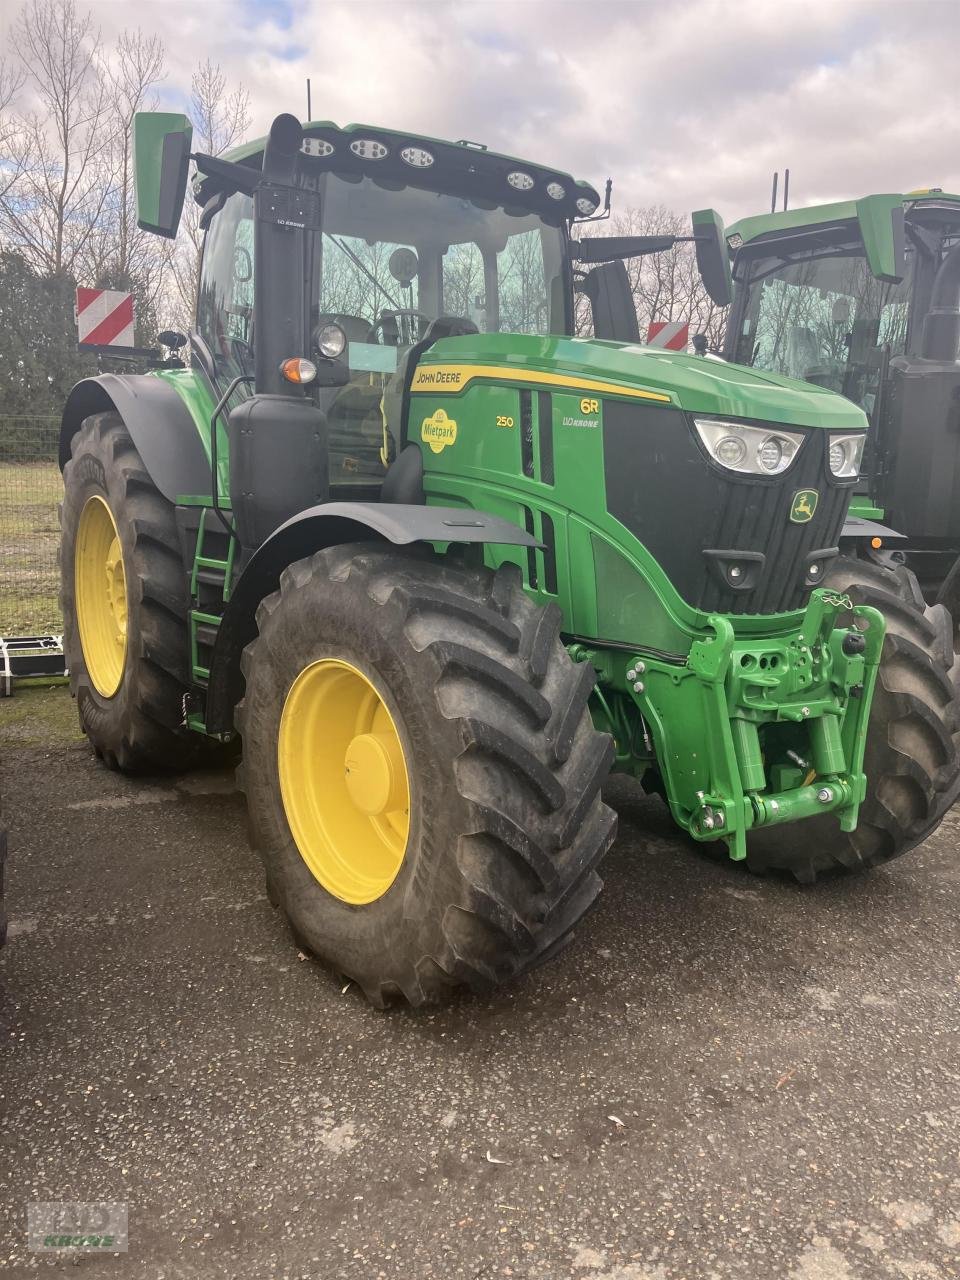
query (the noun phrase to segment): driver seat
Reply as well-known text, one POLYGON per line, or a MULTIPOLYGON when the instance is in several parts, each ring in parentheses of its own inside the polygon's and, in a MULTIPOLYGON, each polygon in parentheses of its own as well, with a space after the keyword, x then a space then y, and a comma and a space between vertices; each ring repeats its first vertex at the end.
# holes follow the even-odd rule
POLYGON ((422 459, 419 445, 403 438, 403 424, 409 414, 410 386, 420 357, 438 340, 449 337, 477 335, 480 329, 468 317, 444 314, 439 316, 431 322, 422 338, 399 357, 396 371, 385 389, 383 397, 384 433, 384 446, 387 453, 388 468, 381 491, 381 501, 399 503, 422 503, 422 459))

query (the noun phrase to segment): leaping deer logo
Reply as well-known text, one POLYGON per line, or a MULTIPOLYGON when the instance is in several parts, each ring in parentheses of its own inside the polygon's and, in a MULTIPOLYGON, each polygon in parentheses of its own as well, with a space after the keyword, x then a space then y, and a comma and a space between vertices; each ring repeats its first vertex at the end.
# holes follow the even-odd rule
POLYGON ((817 508, 819 495, 817 491, 812 489, 804 489, 795 493, 790 512, 790 521, 797 523, 804 523, 809 521, 813 516, 817 508))

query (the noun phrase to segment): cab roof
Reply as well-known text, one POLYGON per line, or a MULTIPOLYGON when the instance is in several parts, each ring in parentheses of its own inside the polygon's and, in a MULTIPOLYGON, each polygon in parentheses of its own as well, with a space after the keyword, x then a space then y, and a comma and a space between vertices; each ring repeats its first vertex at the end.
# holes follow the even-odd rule
MULTIPOLYGON (((313 121, 303 124, 304 140, 301 150, 314 166, 348 176, 360 175, 440 190, 572 219, 591 215, 600 205, 600 196, 590 184, 574 179, 570 174, 490 150, 483 145, 466 140, 453 142, 356 123, 340 127, 329 121, 313 121)), ((264 136, 226 152, 224 159, 257 167, 267 141, 264 136)))
MULTIPOLYGON (((780 231, 797 231, 822 225, 859 220, 863 205, 863 199, 845 201, 747 217, 727 226, 726 233, 728 246, 733 249, 762 237, 773 237, 780 231)), ((900 201, 908 211, 914 207, 950 207, 960 215, 960 195, 948 193, 935 187, 894 195, 884 196, 883 200, 900 201)), ((877 197, 864 197, 872 201, 877 197)))

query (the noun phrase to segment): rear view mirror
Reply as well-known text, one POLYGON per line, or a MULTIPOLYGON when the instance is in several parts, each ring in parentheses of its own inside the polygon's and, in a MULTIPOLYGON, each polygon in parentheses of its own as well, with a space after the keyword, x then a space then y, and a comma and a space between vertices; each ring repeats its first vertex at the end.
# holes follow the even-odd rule
POLYGON ((881 281, 899 283, 905 275, 905 222, 902 195, 876 195, 860 199, 856 203, 857 216, 868 265, 873 275, 881 281))
POLYGON ((133 154, 138 227, 171 239, 176 235, 184 202, 192 137, 192 127, 187 117, 178 113, 143 112, 135 114, 133 133, 133 154))
POLYGON ((692 219, 698 268, 705 287, 712 301, 719 306, 727 306, 731 303, 733 290, 730 263, 725 239, 723 223, 716 211, 706 209, 693 212, 692 219))
POLYGON ((601 339, 610 339, 622 342, 639 342, 639 329, 635 305, 626 268, 622 260, 616 260, 596 267, 585 276, 579 286, 580 291, 588 297, 591 306, 594 336, 601 339))

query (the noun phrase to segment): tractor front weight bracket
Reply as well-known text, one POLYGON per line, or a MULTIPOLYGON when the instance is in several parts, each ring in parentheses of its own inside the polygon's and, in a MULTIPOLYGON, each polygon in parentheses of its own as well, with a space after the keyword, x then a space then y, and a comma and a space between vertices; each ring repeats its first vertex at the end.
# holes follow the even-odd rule
POLYGON ((653 740, 657 764, 674 819, 697 841, 726 839, 732 860, 745 859, 748 830, 836 811, 843 831, 853 830, 866 788, 863 760, 869 714, 884 634, 884 619, 876 609, 854 605, 847 596, 821 589, 814 591, 796 628, 775 636, 738 636, 729 617, 712 614, 707 621, 709 633, 694 640, 684 665, 644 653, 633 657, 594 651, 602 702, 597 720, 606 720, 611 691, 631 702, 653 740))

